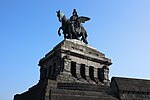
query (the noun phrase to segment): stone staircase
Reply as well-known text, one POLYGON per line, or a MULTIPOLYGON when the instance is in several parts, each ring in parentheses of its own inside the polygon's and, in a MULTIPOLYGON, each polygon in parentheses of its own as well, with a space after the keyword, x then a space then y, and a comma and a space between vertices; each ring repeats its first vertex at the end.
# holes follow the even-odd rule
POLYGON ((79 83, 58 83, 58 84, 57 88, 53 89, 50 90, 50 94, 51 94, 50 96, 51 100, 118 100, 118 99, 108 94, 110 93, 107 93, 109 88, 109 87, 104 86, 100 85, 87 84, 79 83))
POLYGON ((57 89, 51 89, 50 93, 51 91, 51 100, 119 100, 116 98, 112 97, 112 96, 107 94, 104 92, 98 92, 88 91, 74 90, 57 89))
POLYGON ((74 90, 87 91, 103 92, 108 91, 109 87, 107 86, 95 84, 81 83, 58 83, 57 88, 60 89, 74 90))

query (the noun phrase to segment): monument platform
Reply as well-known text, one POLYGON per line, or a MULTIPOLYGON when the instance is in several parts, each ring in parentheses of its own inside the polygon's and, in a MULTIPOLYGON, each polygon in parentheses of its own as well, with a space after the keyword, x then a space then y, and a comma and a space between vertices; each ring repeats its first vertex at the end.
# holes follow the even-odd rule
MULTIPOLYGON (((37 85, 36 85, 31 88, 26 92, 20 95, 15 95, 15 100, 70 100, 70 98, 76 98, 75 100, 79 99, 80 100, 86 99, 87 100, 94 100, 91 98, 95 98, 95 100, 99 100, 97 99, 103 96, 100 95, 104 94, 108 96, 107 91, 106 91, 109 87, 110 81, 108 76, 109 72, 109 65, 111 65, 112 64, 110 59, 106 58, 104 54, 98 51, 94 48, 84 43, 79 40, 73 39, 65 39, 60 43, 56 46, 39 61, 40 71, 40 79, 37 85), (24 99, 27 98, 29 99, 24 99)), ((103 98, 107 98, 104 95, 103 98)))
POLYGON ((40 79, 38 83, 27 91, 21 94, 17 94, 14 96, 14 100, 150 100, 150 81, 148 80, 137 79, 125 78, 117 77, 113 77, 110 84, 109 75, 109 66, 112 64, 110 59, 106 58, 104 54, 98 51, 94 48, 84 43, 79 40, 69 39, 65 39, 60 43, 56 46, 39 61, 40 71, 40 79))

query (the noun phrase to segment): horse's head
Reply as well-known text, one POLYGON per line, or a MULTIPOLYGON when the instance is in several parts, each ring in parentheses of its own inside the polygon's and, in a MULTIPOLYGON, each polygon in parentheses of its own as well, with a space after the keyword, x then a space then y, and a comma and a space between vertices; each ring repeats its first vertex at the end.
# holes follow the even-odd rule
POLYGON ((57 15, 57 16, 60 22, 62 22, 62 20, 64 16, 64 15, 60 10, 56 11, 57 15))

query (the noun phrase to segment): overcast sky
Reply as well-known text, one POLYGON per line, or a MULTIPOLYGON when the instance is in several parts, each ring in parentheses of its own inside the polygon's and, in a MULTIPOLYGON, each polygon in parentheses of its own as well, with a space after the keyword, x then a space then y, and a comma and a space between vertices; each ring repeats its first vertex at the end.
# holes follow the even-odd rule
POLYGON ((0 100, 12 100, 15 94, 24 92, 30 87, 34 85, 38 82, 39 78, 39 68, 38 63, 41 58, 45 56, 52 48, 63 40, 63 36, 59 37, 57 33, 58 28, 61 26, 56 16, 56 10, 61 10, 66 16, 68 18, 70 17, 74 8, 76 8, 79 16, 87 16, 91 18, 91 20, 83 24, 86 29, 88 33, 88 39, 89 45, 104 53, 106 57, 111 59, 113 64, 110 67, 110 80, 112 76, 129 77, 135 78, 150 79, 150 74, 149 70, 150 64, 150 13, 150 0, 81 0, 52 0, 0 0, 0 69, 0 100))

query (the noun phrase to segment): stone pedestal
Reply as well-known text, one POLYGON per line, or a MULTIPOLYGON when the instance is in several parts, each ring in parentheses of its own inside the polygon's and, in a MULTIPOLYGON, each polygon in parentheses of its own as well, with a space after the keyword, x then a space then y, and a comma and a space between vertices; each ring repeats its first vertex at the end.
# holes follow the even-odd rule
POLYGON ((40 71, 40 79, 37 85, 31 88, 26 92, 20 95, 16 95, 14 100, 66 100, 70 100, 70 99, 75 97, 77 99, 72 99, 74 100, 78 99, 79 100, 80 97, 76 97, 73 95, 79 95, 78 92, 82 93, 81 94, 82 99, 92 100, 97 100, 97 95, 101 96, 96 91, 101 91, 105 92, 105 87, 110 84, 109 83, 108 75, 109 73, 109 65, 111 65, 112 64, 110 59, 106 58, 105 55, 98 51, 94 48, 89 46, 79 40, 67 39, 60 43, 56 46, 39 61, 40 71), (92 94, 85 91, 95 91, 95 94, 92 94), (91 99, 88 98, 88 95, 90 95, 91 94, 91 99), (67 95, 67 94, 69 90, 69 94, 67 98, 67 95), (75 92, 71 90, 76 90, 76 92, 75 92), (96 96, 92 97, 92 95, 94 95, 96 96), (69 99, 69 95, 71 96, 69 99), (65 97, 63 98, 60 97, 65 97))
POLYGON ((108 66, 111 65, 111 60, 105 57, 105 55, 98 51, 94 48, 87 45, 78 40, 76 40, 70 39, 72 40, 66 39, 60 43, 51 51, 47 54, 46 53, 45 57, 40 60, 39 65, 41 69, 41 73, 40 74, 41 78, 40 81, 42 81, 46 79, 50 79, 59 81, 68 82, 82 82, 82 81, 87 83, 90 81, 88 80, 92 80, 94 84, 96 84, 100 82, 105 82, 106 84, 108 80, 109 82, 108 75, 109 74, 107 70, 108 69, 109 70, 108 66), (61 80, 60 81, 58 77, 60 76, 63 77, 60 75, 64 75, 68 76, 68 80, 61 78, 61 80), (102 69, 104 71, 99 72, 98 69, 102 69), (94 69, 90 69, 91 66, 94 69), (94 72, 89 72, 92 71, 94 72), (91 79, 89 78, 93 78, 91 79), (106 67, 107 65, 107 68, 106 67), (104 76, 101 76, 102 75, 104 76))
POLYGON ((106 58, 104 54, 101 53, 95 49, 77 40, 64 40, 55 47, 54 46, 53 50, 46 54, 44 58, 41 59, 39 63, 40 69, 40 79, 38 83, 34 86, 30 88, 25 92, 21 94, 17 94, 14 96, 14 100, 150 100, 150 80, 136 79, 129 78, 113 77, 110 84, 109 77, 109 65, 111 65, 111 63, 110 59, 106 58))

